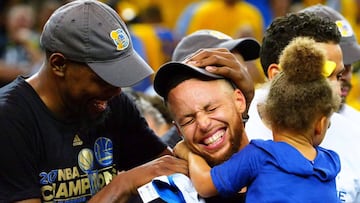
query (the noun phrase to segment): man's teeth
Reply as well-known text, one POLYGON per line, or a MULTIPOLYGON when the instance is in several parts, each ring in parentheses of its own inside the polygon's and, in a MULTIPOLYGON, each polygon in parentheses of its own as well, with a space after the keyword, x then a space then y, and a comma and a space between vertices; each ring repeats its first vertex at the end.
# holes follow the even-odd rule
POLYGON ((224 131, 220 131, 222 132, 218 132, 204 140, 204 142, 207 146, 208 145, 212 144, 221 139, 224 134, 224 131))

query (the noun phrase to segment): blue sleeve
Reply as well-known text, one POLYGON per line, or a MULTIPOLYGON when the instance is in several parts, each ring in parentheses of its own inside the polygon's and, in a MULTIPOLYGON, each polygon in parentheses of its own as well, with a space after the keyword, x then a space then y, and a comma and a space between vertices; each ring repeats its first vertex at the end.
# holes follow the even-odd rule
POLYGON ((263 153, 254 145, 251 144, 251 143, 244 148, 244 149, 237 153, 233 155, 230 159, 223 163, 212 168, 210 172, 212 180, 219 194, 223 196, 229 196, 233 195, 238 192, 245 186, 249 185, 252 181, 257 175, 262 161, 261 157, 264 157, 260 154, 263 153))

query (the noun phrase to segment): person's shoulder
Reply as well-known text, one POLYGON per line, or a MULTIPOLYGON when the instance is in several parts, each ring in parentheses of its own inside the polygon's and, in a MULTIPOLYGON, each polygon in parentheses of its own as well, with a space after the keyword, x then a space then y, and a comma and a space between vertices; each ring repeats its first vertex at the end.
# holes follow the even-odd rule
POLYGON ((260 116, 258 110, 258 104, 263 103, 265 100, 269 90, 268 89, 266 85, 255 90, 255 95, 251 103, 248 114, 249 114, 249 119, 245 126, 245 128, 247 135, 250 140, 253 139, 266 139, 264 140, 272 139, 272 133, 270 129, 265 125, 260 116))
MULTIPOLYGON (((332 114, 331 119, 330 128, 329 126, 328 132, 336 131, 336 132, 340 131, 345 132, 347 132, 352 133, 350 132, 354 130, 356 131, 360 131, 360 126, 356 124, 356 123, 353 116, 351 119, 350 116, 347 116, 337 112, 336 112, 332 114)), ((358 117, 360 117, 359 115, 358 117)))
POLYGON ((340 115, 344 116, 344 117, 354 121, 359 121, 360 119, 360 111, 359 111, 347 104, 344 104, 342 108, 339 113, 340 115))
POLYGON ((31 89, 29 84, 25 82, 26 81, 22 78, 20 77, 6 85, 0 88, 0 108, 2 109, 6 109, 12 106, 20 106, 26 102, 27 100, 31 101, 32 96, 36 94, 35 91, 29 90, 31 89))
POLYGON ((252 139, 250 142, 249 146, 255 146, 256 148, 260 148, 265 150, 268 151, 266 150, 271 150, 273 148, 277 148, 277 145, 279 145, 279 143, 272 140, 255 139, 252 139))
POLYGON ((275 145, 275 142, 271 140, 256 139, 252 139, 248 145, 246 145, 243 149, 236 153, 235 153, 236 155, 234 156, 243 156, 240 154, 245 154, 242 152, 244 152, 250 157, 262 157, 261 154, 270 152, 275 150, 272 148, 277 148, 273 145, 275 145))
POLYGON ((320 155, 324 156, 324 154, 326 158, 334 160, 339 162, 340 163, 339 157, 338 153, 331 149, 326 148, 319 146, 316 147, 318 151, 318 156, 320 155))
POLYGON ((360 129, 359 125, 355 124, 355 122, 350 120, 338 113, 334 113, 331 118, 330 126, 326 133, 324 139, 320 145, 322 147, 336 151, 340 156, 340 157, 344 159, 355 160, 360 156, 360 149, 357 144, 360 143, 360 129))

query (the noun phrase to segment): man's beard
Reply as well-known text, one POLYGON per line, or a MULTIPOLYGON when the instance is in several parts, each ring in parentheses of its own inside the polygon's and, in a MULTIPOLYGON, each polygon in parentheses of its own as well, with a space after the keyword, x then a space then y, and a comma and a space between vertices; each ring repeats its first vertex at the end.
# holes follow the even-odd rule
MULTIPOLYGON (((343 108, 346 103, 346 98, 348 95, 343 95, 345 96, 341 96, 341 102, 340 104, 337 112, 341 112, 343 108)), ((344 88, 348 88, 348 93, 349 95, 349 91, 350 92, 352 88, 352 84, 346 81, 342 81, 341 88, 346 87, 344 88)))
POLYGON ((224 162, 230 158, 233 154, 238 152, 240 148, 240 146, 242 134, 240 134, 235 136, 230 140, 231 146, 227 152, 222 156, 219 158, 214 158, 210 156, 206 155, 203 155, 203 157, 211 167, 218 165, 224 162))
POLYGON ((88 116, 83 116, 82 120, 81 118, 81 123, 82 129, 89 129, 97 126, 100 125, 104 124, 105 121, 109 116, 111 112, 110 108, 108 106, 101 114, 94 118, 94 117, 87 115, 88 116))

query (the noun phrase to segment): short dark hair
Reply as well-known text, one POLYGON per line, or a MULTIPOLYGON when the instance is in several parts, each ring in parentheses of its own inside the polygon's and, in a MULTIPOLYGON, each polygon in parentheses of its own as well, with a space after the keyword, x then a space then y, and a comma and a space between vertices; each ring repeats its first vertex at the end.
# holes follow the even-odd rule
POLYGON ((341 35, 335 23, 327 18, 322 18, 315 15, 311 13, 290 13, 286 15, 281 17, 275 18, 265 32, 264 35, 260 52, 260 59, 264 74, 268 77, 267 73, 269 65, 274 63, 278 64, 280 55, 283 50, 289 43, 293 38, 301 36, 305 37, 309 37, 313 38, 316 42, 331 43, 340 44, 341 35))
POLYGON ((307 132, 316 120, 322 116, 330 117, 333 112, 337 111, 340 104, 340 95, 336 93, 335 89, 331 83, 323 73, 323 67, 326 62, 326 52, 317 46, 316 41, 308 37, 297 37, 286 46, 279 60, 279 64, 282 68, 282 72, 276 75, 271 82, 270 90, 265 102, 262 107, 265 117, 273 129, 279 129, 298 132, 307 132))

